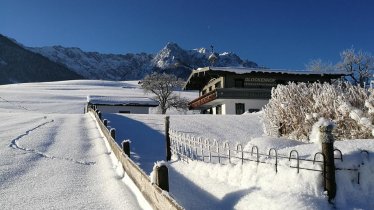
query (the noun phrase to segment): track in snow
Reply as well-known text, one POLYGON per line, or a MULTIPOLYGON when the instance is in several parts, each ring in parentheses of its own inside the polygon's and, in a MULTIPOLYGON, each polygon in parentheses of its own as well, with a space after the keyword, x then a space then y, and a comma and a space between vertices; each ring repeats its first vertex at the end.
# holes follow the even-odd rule
POLYGON ((89 161, 81 161, 70 158, 64 157, 59 157, 47 154, 39 151, 35 149, 23 147, 17 142, 20 140, 24 137, 30 134, 31 132, 36 130, 46 125, 54 122, 54 120, 51 120, 43 123, 42 123, 35 127, 26 131, 25 133, 20 135, 11 141, 11 143, 12 144, 8 145, 14 149, 17 149, 28 152, 36 154, 41 156, 42 157, 50 159, 55 159, 64 160, 78 164, 87 165, 93 165, 97 162, 89 161))

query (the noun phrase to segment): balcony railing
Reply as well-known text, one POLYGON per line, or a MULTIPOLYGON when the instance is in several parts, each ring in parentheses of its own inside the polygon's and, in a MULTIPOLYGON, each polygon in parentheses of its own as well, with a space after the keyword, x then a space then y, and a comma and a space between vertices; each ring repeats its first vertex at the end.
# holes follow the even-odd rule
POLYGON ((234 88, 219 88, 221 89, 216 89, 208 93, 203 95, 192 101, 188 104, 190 110, 191 109, 195 109, 199 107, 216 99, 270 99, 271 97, 271 90, 269 89, 256 89, 234 88))
POLYGON ((189 108, 190 109, 194 109, 199 107, 204 104, 209 103, 211 101, 215 100, 217 97, 217 92, 218 91, 214 90, 210 92, 201 96, 198 98, 192 101, 188 104, 189 108))

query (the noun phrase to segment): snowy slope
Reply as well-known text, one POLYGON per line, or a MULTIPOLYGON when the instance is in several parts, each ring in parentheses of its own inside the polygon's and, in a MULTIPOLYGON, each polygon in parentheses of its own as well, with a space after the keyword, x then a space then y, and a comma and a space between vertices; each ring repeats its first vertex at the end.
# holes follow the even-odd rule
POLYGON ((144 203, 144 198, 135 195, 132 187, 127 186, 121 176, 116 173, 103 138, 99 132, 92 117, 82 114, 87 93, 100 92, 98 87, 106 87, 114 92, 117 88, 121 92, 127 84, 97 81, 95 82, 74 81, 70 82, 44 83, 35 83, 0 86, 0 111, 2 119, 0 123, 0 203, 1 209, 121 209, 136 209, 149 208, 148 204, 144 203))
POLYGON ((27 82, 36 82, 55 81, 77 79, 81 79, 82 77, 64 66, 60 64, 53 62, 37 53, 32 52, 26 49, 21 45, 13 40, 0 34, 0 84, 22 83, 27 82))

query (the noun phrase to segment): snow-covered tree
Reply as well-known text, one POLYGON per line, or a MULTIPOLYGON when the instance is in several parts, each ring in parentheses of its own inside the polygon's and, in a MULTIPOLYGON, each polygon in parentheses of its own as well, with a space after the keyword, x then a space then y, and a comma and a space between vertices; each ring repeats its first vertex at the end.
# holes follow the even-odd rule
POLYGON ((320 59, 315 59, 313 60, 312 60, 307 64, 305 66, 307 70, 314 71, 334 71, 336 68, 331 62, 325 63, 320 59))
POLYGON ((352 84, 357 84, 363 87, 364 83, 367 83, 369 78, 372 76, 374 69, 374 56, 367 52, 364 52, 360 50, 356 53, 355 49, 354 48, 350 48, 340 53, 341 59, 341 61, 336 65, 338 69, 340 69, 346 71, 350 74, 349 79, 354 83, 352 84))
POLYGON ((374 56, 368 52, 364 52, 360 49, 357 53, 354 48, 350 48, 345 50, 340 53, 341 60, 335 65, 331 63, 325 63, 320 59, 312 60, 307 64, 305 65, 307 70, 318 71, 334 71, 338 70, 349 73, 345 78, 345 80, 350 82, 355 85, 360 85, 362 88, 364 85, 364 83, 368 84, 369 80, 372 76, 374 72, 374 56))
POLYGON ((146 76, 141 82, 141 86, 146 93, 151 93, 155 94, 155 99, 160 103, 159 107, 162 114, 166 114, 167 109, 173 107, 179 110, 186 110, 188 106, 187 107, 188 100, 173 93, 176 89, 180 89, 186 83, 182 79, 178 78, 174 75, 167 74, 163 73, 153 73, 146 76))

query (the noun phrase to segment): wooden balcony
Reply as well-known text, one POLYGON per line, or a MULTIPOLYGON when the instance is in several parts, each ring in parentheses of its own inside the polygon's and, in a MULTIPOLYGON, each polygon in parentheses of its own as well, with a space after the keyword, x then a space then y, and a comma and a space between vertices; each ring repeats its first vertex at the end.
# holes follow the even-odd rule
POLYGON ((271 89, 258 89, 236 88, 219 88, 221 89, 216 89, 208 93, 203 95, 196 99, 192 101, 188 104, 190 110, 191 109, 197 109, 203 105, 217 99, 270 99, 271 97, 271 89))
POLYGON ((195 99, 188 104, 190 110, 191 109, 195 109, 199 107, 216 99, 217 97, 217 92, 218 91, 214 90, 210 92, 199 97, 200 98, 195 99))

